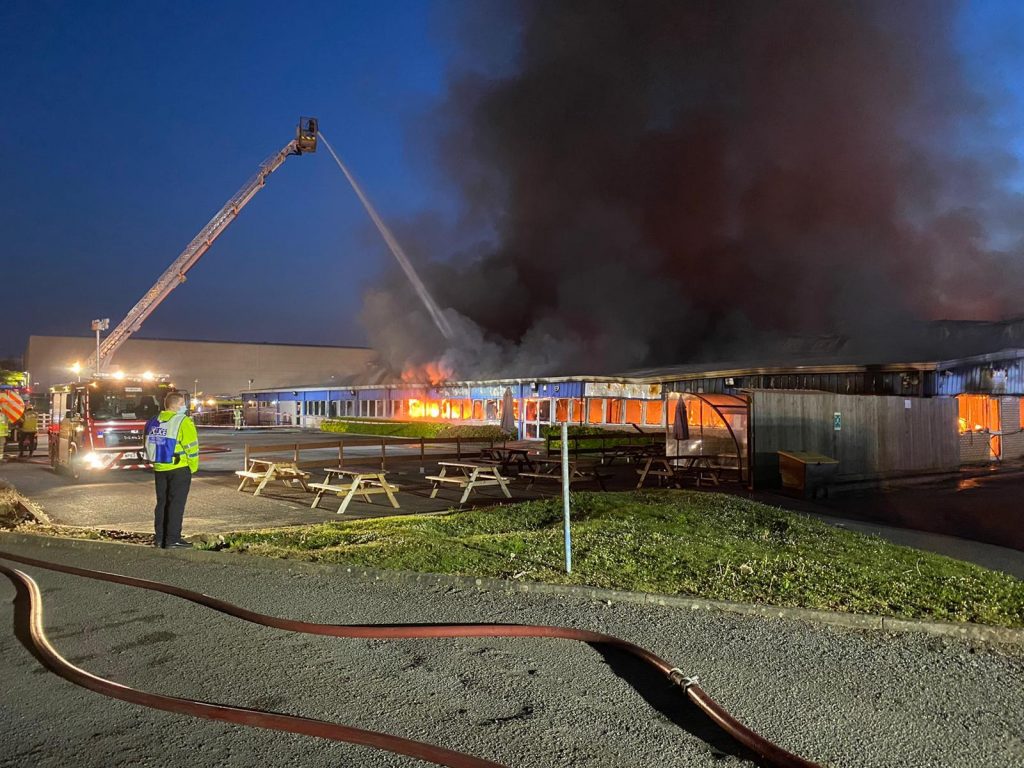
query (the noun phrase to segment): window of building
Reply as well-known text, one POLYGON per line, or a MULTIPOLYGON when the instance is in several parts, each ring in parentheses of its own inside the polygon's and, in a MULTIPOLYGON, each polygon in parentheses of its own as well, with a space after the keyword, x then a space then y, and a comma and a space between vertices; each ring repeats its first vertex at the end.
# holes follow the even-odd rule
POLYGON ((558 423, 570 421, 570 399, 557 399, 555 403, 555 421, 558 423))
POLYGON ((591 424, 599 424, 604 423, 605 403, 605 399, 599 398, 592 398, 588 400, 588 415, 587 422, 591 424))
POLYGON ((994 398, 984 395, 960 395, 956 397, 958 404, 958 427, 961 434, 969 432, 985 432, 1000 431, 998 401, 994 398))
POLYGON ((574 423, 583 423, 585 420, 585 416, 584 403, 582 399, 571 399, 570 421, 574 423))
POLYGON ((648 425, 664 425, 664 403, 661 401, 648 401, 646 404, 645 423, 648 425))
POLYGON ((526 400, 526 420, 533 422, 537 421, 538 415, 538 401, 533 399, 526 400))
POLYGON ((625 401, 621 399, 612 399, 608 401, 608 416, 607 421, 611 424, 619 424, 623 423, 625 405, 625 401))
POLYGON ((640 424, 643 420, 642 409, 643 411, 643 401, 639 400, 626 400, 625 422, 631 424, 640 424))

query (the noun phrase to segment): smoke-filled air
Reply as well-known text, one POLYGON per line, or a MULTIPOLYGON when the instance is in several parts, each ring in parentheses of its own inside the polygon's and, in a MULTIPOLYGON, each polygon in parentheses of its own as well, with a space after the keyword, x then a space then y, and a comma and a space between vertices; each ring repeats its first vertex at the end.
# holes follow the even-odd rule
POLYGON ((779 340, 795 336, 841 335, 885 345, 918 320, 995 319, 1024 312, 1024 262, 1020 238, 1024 208, 1007 183, 1019 170, 990 119, 985 94, 974 92, 952 41, 955 5, 929 2, 726 2, 558 0, 521 3, 458 28, 470 56, 457 57, 442 105, 416 129, 431 134, 439 174, 458 190, 459 216, 443 230, 406 221, 397 229, 454 333, 446 340, 404 281, 392 274, 367 294, 363 315, 373 344, 391 368, 435 379, 617 372, 645 365, 764 357, 779 340))

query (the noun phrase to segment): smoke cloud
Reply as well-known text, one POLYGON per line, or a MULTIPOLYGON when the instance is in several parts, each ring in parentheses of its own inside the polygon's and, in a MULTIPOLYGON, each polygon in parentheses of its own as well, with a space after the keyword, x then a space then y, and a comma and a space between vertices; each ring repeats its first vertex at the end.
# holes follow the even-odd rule
POLYGON ((1024 220, 1019 199, 1004 186, 1017 161, 1001 150, 983 99, 969 87, 950 36, 956 8, 946 3, 834 2, 537 0, 504 7, 509 14, 478 14, 460 30, 468 50, 451 76, 446 99, 431 118, 440 170, 458 189, 462 209, 454 228, 399 226, 399 236, 419 258, 419 269, 455 330, 457 343, 445 343, 398 277, 368 293, 363 315, 374 345, 396 370, 431 364, 435 375, 459 378, 617 372, 641 365, 738 358, 794 335, 838 334, 886 343, 915 321, 941 318, 992 319, 1023 312, 1024 267, 1018 235, 1003 222, 1024 220), (510 63, 484 58, 477 40, 504 40, 492 50, 515 53, 510 63))

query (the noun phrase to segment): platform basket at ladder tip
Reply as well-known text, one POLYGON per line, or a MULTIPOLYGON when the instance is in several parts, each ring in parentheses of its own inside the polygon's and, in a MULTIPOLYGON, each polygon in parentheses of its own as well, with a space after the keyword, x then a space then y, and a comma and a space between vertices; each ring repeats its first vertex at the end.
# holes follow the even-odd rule
POLYGON ((300 117, 296 135, 296 147, 299 153, 316 153, 318 136, 318 120, 314 117, 300 117))

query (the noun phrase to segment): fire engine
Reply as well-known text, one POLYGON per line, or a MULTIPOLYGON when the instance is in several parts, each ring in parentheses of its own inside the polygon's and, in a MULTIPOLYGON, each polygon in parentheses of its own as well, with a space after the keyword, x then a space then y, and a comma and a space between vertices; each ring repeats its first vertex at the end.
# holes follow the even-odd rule
POLYGON ((145 374, 141 376, 98 375, 79 382, 50 388, 50 406, 51 422, 48 432, 50 465, 58 472, 65 472, 75 479, 79 479, 83 471, 149 468, 144 449, 144 428, 147 421, 161 411, 164 397, 175 388, 166 378, 145 374))

